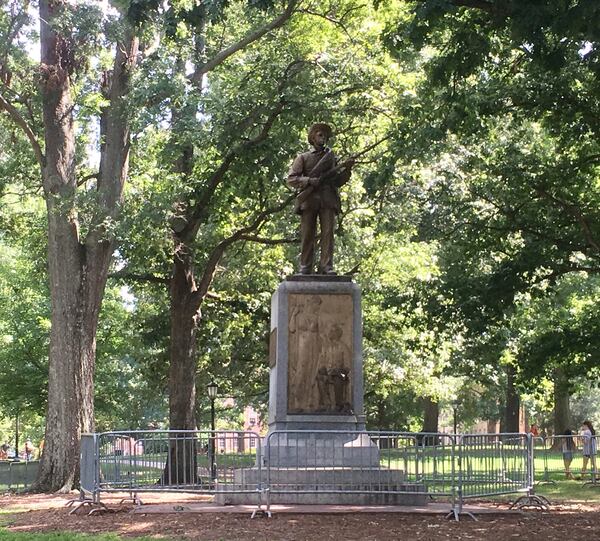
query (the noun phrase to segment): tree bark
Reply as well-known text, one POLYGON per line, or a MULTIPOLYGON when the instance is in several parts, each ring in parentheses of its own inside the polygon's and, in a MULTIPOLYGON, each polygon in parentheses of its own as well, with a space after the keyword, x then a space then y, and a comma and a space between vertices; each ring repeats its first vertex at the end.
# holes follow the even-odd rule
POLYGON ((569 398, 569 381, 565 373, 560 367, 554 370, 554 419, 553 426, 555 435, 563 434, 566 429, 571 428, 571 420, 569 398))
POLYGON ((520 397, 515 387, 515 369, 511 366, 507 366, 506 371, 507 380, 505 406, 501 432, 512 433, 519 433, 520 397))
MULTIPOLYGON (((170 285, 170 316, 171 324, 169 380, 169 425, 171 430, 193 430, 197 429, 195 412, 196 400, 196 339, 198 322, 200 317, 200 309, 193 299, 193 294, 196 290, 192 252, 174 233, 175 254, 170 285)), ((195 484, 198 478, 197 465, 197 444, 194 438, 181 440, 171 438, 169 458, 163 473, 162 484, 195 484)))
POLYGON ((111 81, 107 88, 111 103, 103 116, 104 140, 97 191, 98 199, 96 225, 83 243, 80 238, 74 197, 77 186, 75 171, 75 135, 70 80, 75 64, 68 39, 58 33, 53 23, 63 9, 69 9, 67 2, 53 0, 40 0, 41 37, 41 88, 45 141, 45 153, 42 176, 48 219, 48 258, 51 304, 48 399, 44 450, 38 475, 32 489, 40 491, 70 491, 78 476, 80 435, 94 429, 93 380, 95 360, 97 323, 114 242, 107 237, 102 224, 107 217, 114 217, 127 173, 127 161, 129 149, 129 126, 120 101, 129 88, 130 72, 137 54, 137 41, 132 35, 118 45, 111 81))
MULTIPOLYGON (((435 433, 439 432, 439 403, 430 397, 425 397, 423 402, 424 412, 422 433, 435 433)), ((436 445, 438 440, 437 437, 424 436, 423 441, 423 445, 436 445)))
POLYGON ((437 433, 439 428, 439 403, 435 401, 430 397, 426 397, 424 400, 424 407, 423 432, 437 433))

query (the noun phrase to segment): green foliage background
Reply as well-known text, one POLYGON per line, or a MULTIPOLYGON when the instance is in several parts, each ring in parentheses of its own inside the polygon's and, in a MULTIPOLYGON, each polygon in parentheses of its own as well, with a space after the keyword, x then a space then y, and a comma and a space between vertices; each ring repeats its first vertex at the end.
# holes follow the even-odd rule
MULTIPOLYGON (((110 227, 120 240, 104 302, 97 339, 96 408, 98 429, 166 426, 167 411, 169 277, 173 255, 170 227, 187 215, 205 193, 212 174, 232 150, 241 149, 208 206, 193 245, 197 269, 202 269, 216 245, 250 222, 263 209, 281 204, 290 194, 285 185, 286 170, 295 154, 306 149, 305 130, 314 121, 328 121, 336 128, 335 151, 344 157, 387 135, 391 138, 357 164, 351 183, 342 190, 343 207, 336 235, 336 265, 340 272, 352 272, 363 290, 365 397, 368 425, 378 429, 421 429, 423 400, 441 403, 444 423, 455 408, 463 428, 480 419, 500 419, 504 407, 507 371, 513 370, 531 417, 550 426, 552 381, 558 368, 569 378, 574 418, 598 415, 590 405, 598 379, 600 207, 600 66, 598 50, 600 8, 591 2, 491 1, 485 10, 456 5, 450 0, 407 2, 388 0, 369 5, 350 0, 300 4, 289 22, 233 55, 197 85, 190 84, 189 68, 268 22, 284 7, 280 2, 208 2, 138 0, 112 3, 142 30, 144 52, 127 107, 133 118, 132 163, 120 220, 110 227), (193 148, 191 176, 174 174, 173 161, 187 145, 193 148), (279 104, 283 108, 263 141, 249 146, 279 104)), ((34 429, 45 409, 48 335, 50 321, 45 258, 45 220, 41 205, 39 175, 26 138, 6 114, 0 114, 0 413, 10 420, 19 411, 34 429)), ((298 225, 289 208, 274 214, 255 235, 263 242, 240 241, 229 248, 220 262, 201 312, 197 369, 199 421, 208 423, 205 384, 216 378, 223 396, 236 400, 219 402, 219 417, 239 427, 241 408, 248 403, 264 412, 268 391, 268 337, 271 293, 295 267, 298 225)), ((86 60, 75 81, 80 187, 76 200, 82 215, 94 208, 93 187, 98 149, 98 115, 104 103, 98 83, 109 64, 108 48, 119 26, 115 14, 86 4, 64 17, 73 32, 73 45, 86 60)), ((37 40, 35 26, 19 1, 13 0, 0 9, 0 95, 12 102, 40 136, 40 106, 35 84, 36 64, 26 47, 37 40), (27 23, 13 42, 8 39, 15 13, 27 23)))

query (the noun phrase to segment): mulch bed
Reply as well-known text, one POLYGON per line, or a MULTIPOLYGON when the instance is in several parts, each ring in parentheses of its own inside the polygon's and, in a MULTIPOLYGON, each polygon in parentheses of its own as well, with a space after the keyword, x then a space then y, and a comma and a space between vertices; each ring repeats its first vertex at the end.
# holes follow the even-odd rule
MULTIPOLYGON (((260 518, 251 519, 249 515, 178 513, 168 514, 130 513, 132 506, 127 504, 120 508, 116 505, 118 500, 104 500, 115 512, 88 516, 84 514, 69 515, 64 502, 77 496, 41 495, 7 495, 0 498, 0 508, 15 512, 6 514, 9 530, 27 532, 69 531, 91 533, 113 532, 127 538, 142 536, 173 539, 232 540, 323 540, 330 539, 383 540, 400 539, 423 540, 454 539, 460 540, 489 539, 500 541, 517 539, 566 541, 600 539, 600 504, 575 504, 554 506, 550 512, 528 511, 521 515, 492 514, 480 516, 479 522, 466 518, 458 522, 450 521, 439 515, 415 515, 384 513, 378 514, 275 514, 272 519, 260 518)), ((198 502, 198 498, 163 495, 158 495, 143 499, 148 503, 175 503, 198 502)))

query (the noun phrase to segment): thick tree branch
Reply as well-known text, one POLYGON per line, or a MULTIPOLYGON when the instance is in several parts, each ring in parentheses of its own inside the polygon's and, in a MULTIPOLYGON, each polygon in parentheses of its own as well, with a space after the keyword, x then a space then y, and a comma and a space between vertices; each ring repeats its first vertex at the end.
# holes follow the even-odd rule
POLYGON ((42 149, 33 131, 27 122, 16 108, 1 95, 0 96, 0 110, 4 110, 12 118, 13 122, 21 128, 29 139, 37 161, 41 168, 45 167, 45 157, 42 151, 42 149))
POLYGON ((561 208, 576 219, 579 224, 582 231, 587 242, 596 252, 600 253, 600 245, 596 239, 590 225, 589 220, 584 214, 579 206, 570 202, 561 199, 551 194, 541 186, 536 187, 536 192, 542 197, 550 201, 560 208, 561 208))
POLYGON ((97 173, 92 173, 84 176, 77 181, 77 185, 78 187, 83 185, 88 181, 94 179, 98 179, 99 177, 99 172, 95 172, 97 173))
POLYGON ((263 125, 261 131, 254 137, 243 142, 228 153, 219 167, 211 176, 203 195, 198 201, 192 212, 187 226, 185 227, 180 235, 181 238, 194 238, 201 223, 208 211, 208 208, 216 190, 233 162, 244 150, 265 140, 273 124, 284 108, 284 103, 280 101, 270 113, 263 125))
POLYGON ((596 267, 585 267, 577 265, 568 265, 553 270, 547 274, 544 274, 537 277, 532 281, 532 285, 536 285, 545 281, 552 280, 573 272, 585 272, 591 274, 600 274, 600 268, 596 267))
POLYGON ((205 267, 197 289, 194 293, 192 299, 192 303, 197 309, 206 295, 209 287, 212 282, 217 266, 224 254, 227 248, 244 237, 259 229, 271 215, 281 212, 285 208, 289 206, 295 197, 295 193, 290 195, 278 205, 261 211, 249 225, 240 229, 230 236, 219 243, 213 250, 205 267))
MULTIPOLYGON (((339 26, 353 44, 355 41, 343 20, 343 17, 338 19, 326 13, 321 13, 307 8, 299 10, 300 13, 304 13, 312 16, 321 18, 333 24, 334 25, 339 26)), ((356 8, 359 9, 365 6, 360 6, 356 8)), ((344 16, 348 14, 346 13, 344 16)))
MULTIPOLYGON (((188 209, 182 221, 184 222, 175 232, 183 242, 191 242, 196 236, 198 229, 208 213, 210 204, 215 193, 234 161, 250 147, 265 141, 274 123, 288 104, 284 95, 284 91, 290 80, 294 76, 306 65, 311 63, 304 60, 295 60, 287 66, 274 93, 278 100, 266 117, 260 131, 256 136, 244 140, 236 145, 226 154, 218 168, 211 175, 201 193, 196 195, 197 200, 194 206, 188 209)), ((253 116, 260 107, 249 113, 248 118, 253 116)))
POLYGON ((202 79, 205 74, 211 71, 221 64, 231 56, 261 38, 268 33, 284 25, 294 12, 300 0, 290 0, 285 9, 281 14, 267 24, 255 31, 250 33, 237 42, 223 49, 206 62, 197 68, 195 72, 191 75, 190 80, 196 84, 201 84, 202 79))
POLYGON ((242 235, 239 240, 257 243, 259 244, 270 245, 293 244, 298 242, 299 238, 284 238, 274 239, 256 236, 257 235, 242 235))
POLYGON ((6 35, 1 46, 7 52, 12 45, 13 47, 13 42, 17 37, 27 22, 29 17, 28 15, 28 11, 30 4, 30 0, 23 0, 21 3, 19 12, 13 13, 6 32, 6 35))

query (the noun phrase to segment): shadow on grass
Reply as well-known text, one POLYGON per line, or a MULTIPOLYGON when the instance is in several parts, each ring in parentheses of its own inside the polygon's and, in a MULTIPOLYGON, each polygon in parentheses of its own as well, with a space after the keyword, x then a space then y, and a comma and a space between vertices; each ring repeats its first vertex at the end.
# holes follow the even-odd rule
POLYGON ((555 480, 555 484, 540 484, 535 487, 536 493, 545 496, 553 501, 574 502, 600 503, 600 483, 596 485, 584 485, 584 481, 589 481, 589 476, 583 481, 579 480, 555 480))

